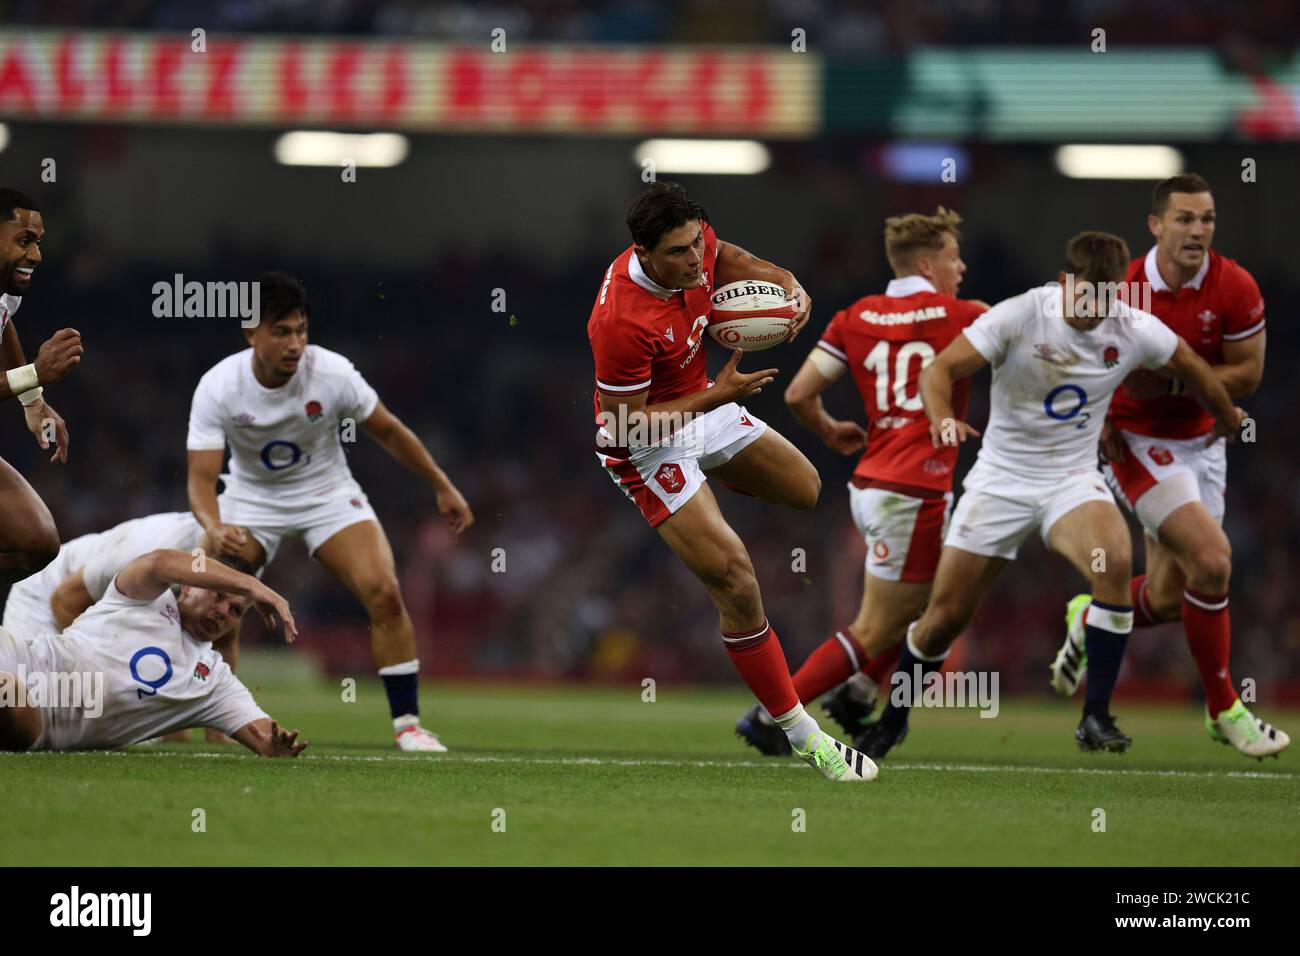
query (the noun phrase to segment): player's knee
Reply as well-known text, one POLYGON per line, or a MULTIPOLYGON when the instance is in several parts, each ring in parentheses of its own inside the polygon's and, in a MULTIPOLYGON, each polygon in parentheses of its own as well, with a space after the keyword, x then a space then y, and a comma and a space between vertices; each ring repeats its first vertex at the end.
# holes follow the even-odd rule
POLYGON ((35 574, 42 570, 57 558, 60 548, 57 531, 51 520, 36 522, 22 530, 14 548, 21 556, 23 568, 28 574, 35 574))
POLYGON ((1109 595, 1109 602, 1124 604, 1129 600, 1129 584, 1132 574, 1132 558, 1129 552, 1114 552, 1107 555, 1105 561, 1094 563, 1090 577, 1093 594, 1104 600, 1101 595, 1109 595))
POLYGON ((1197 554, 1193 562, 1192 572, 1189 576, 1189 583, 1198 590, 1216 593, 1221 593, 1227 590, 1231 572, 1231 554, 1226 542, 1222 547, 1213 548, 1197 554))
POLYGON ((795 505, 799 510, 809 510, 815 507, 819 499, 822 483, 820 476, 814 467, 809 467, 802 483, 801 490, 795 505))
POLYGON ((395 576, 385 575, 368 582, 362 591, 361 599, 372 619, 386 619, 399 616, 405 611, 399 584, 395 576))

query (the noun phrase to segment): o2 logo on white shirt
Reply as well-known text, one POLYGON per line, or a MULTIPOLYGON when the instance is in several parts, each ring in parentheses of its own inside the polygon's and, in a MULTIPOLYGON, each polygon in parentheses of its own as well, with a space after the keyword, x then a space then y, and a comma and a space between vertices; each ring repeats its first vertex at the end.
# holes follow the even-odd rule
POLYGON ((1078 385, 1068 383, 1056 387, 1045 396, 1044 403, 1045 414, 1057 421, 1069 421, 1081 415, 1079 422, 1075 426, 1076 430, 1086 428, 1092 414, 1088 411, 1082 411, 1088 400, 1087 392, 1078 385))
MULTIPOLYGON (((138 699, 155 696, 159 688, 165 685, 173 675, 173 666, 169 655, 161 648, 154 646, 147 646, 137 651, 132 657, 129 664, 131 675, 134 680, 150 689, 147 690, 137 688, 138 699), (160 658, 164 671, 161 676, 153 679, 147 678, 141 675, 139 666, 144 658, 155 657, 160 658)), ((156 668, 150 667, 151 672, 156 668)))
POLYGON ((302 450, 297 444, 284 440, 272 440, 263 447, 260 453, 260 459, 264 467, 272 471, 277 471, 292 467, 298 464, 310 462, 310 454, 304 458, 302 450), (287 461, 283 459, 286 453, 289 457, 287 461))

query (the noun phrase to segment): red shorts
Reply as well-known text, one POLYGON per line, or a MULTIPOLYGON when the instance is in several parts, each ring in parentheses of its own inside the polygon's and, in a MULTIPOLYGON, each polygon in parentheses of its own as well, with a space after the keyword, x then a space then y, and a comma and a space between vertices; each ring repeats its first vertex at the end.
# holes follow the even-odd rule
POLYGON ((867 545, 866 571, 873 576, 890 581, 931 582, 934 578, 953 501, 952 492, 944 493, 942 497, 922 498, 883 488, 859 488, 850 484, 850 504, 853 518, 867 545))

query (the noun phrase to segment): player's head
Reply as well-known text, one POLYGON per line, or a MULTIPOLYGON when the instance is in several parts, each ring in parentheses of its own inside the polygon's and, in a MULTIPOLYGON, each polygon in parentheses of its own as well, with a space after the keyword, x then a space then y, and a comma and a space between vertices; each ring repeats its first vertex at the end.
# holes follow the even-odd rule
POLYGON ((1067 242, 1064 269, 1058 273, 1058 282, 1062 285, 1064 314, 1073 326, 1086 329, 1093 328, 1111 314, 1115 299, 1125 278, 1130 257, 1127 245, 1119 236, 1099 231, 1084 231, 1075 235, 1067 242), (1068 298, 1072 290, 1073 299, 1068 298))
POLYGON ((1148 217, 1148 227, 1156 241, 1159 253, 1185 271, 1192 273, 1199 269, 1208 254, 1213 238, 1215 226, 1215 209, 1210 185, 1200 174, 1188 173, 1172 177, 1159 183, 1153 190, 1151 211, 1148 217))
POLYGON ((940 294, 955 295, 963 277, 966 267, 960 256, 959 244, 961 216, 939 205, 933 215, 914 213, 888 218, 885 225, 884 239, 887 258, 897 277, 917 275, 925 277, 940 294))
POLYGON ((181 617, 181 627, 198 640, 219 641, 237 632, 246 612, 251 605, 250 598, 225 592, 185 585, 181 587, 177 602, 181 617))
POLYGON ((308 306, 306 291, 301 282, 281 271, 265 272, 258 278, 260 315, 258 325, 244 330, 247 342, 255 351, 254 359, 266 378, 286 383, 295 373, 307 346, 308 306))
POLYGON ((0 186, 0 292, 21 296, 28 290, 35 267, 41 262, 40 242, 45 232, 41 211, 34 201, 16 189, 0 186))
POLYGON ((690 200, 684 188, 675 182, 655 182, 629 205, 627 221, 638 260, 649 278, 668 289, 693 289, 702 282, 702 264, 704 252, 703 225, 708 218, 701 206, 690 200))

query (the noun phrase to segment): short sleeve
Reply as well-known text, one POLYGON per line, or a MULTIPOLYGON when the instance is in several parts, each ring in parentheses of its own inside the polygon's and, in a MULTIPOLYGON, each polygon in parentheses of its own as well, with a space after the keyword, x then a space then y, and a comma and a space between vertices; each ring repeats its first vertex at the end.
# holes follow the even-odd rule
POLYGON ((220 660, 213 669, 212 686, 202 706, 194 716, 192 726, 212 727, 232 736, 248 723, 269 717, 256 702, 247 688, 235 675, 224 660, 220 660))
POLYGON ((351 362, 348 361, 341 405, 344 411, 344 417, 349 417, 358 422, 363 422, 373 414, 379 402, 378 394, 351 362))
POLYGON ((1177 348, 1179 337, 1166 325, 1154 316, 1139 311, 1138 316, 1143 316, 1148 320, 1134 322, 1134 328, 1140 347, 1143 366, 1150 369, 1158 369, 1167 365, 1177 348))
POLYGON ((999 303, 977 317, 962 333, 981 356, 992 365, 999 365, 1005 357, 1010 343, 1016 336, 1023 323, 1027 298, 1032 292, 999 303))
POLYGON ((116 547, 103 547, 98 549, 86 562, 82 569, 82 574, 85 587, 93 601, 97 602, 104 598, 110 584, 122 568, 118 566, 116 547))
POLYGON ((831 319, 821 337, 816 344, 816 348, 821 350, 843 363, 847 364, 848 360, 844 332, 844 324, 848 314, 848 310, 839 310, 831 319))
POLYGON ((225 435, 220 406, 220 400, 217 394, 212 373, 207 373, 200 381, 194 393, 191 406, 186 446, 188 450, 196 451, 209 450, 225 450, 225 435))
POLYGON ((1222 337, 1224 341, 1239 341, 1252 337, 1265 328, 1264 301, 1256 282, 1249 272, 1242 268, 1236 266, 1231 273, 1233 277, 1228 289, 1231 308, 1224 317, 1222 337))
POLYGON ((632 395, 647 390, 651 383, 651 368, 654 350, 646 330, 636 323, 615 321, 611 309, 595 324, 591 338, 597 387, 601 392, 616 396, 632 395))

